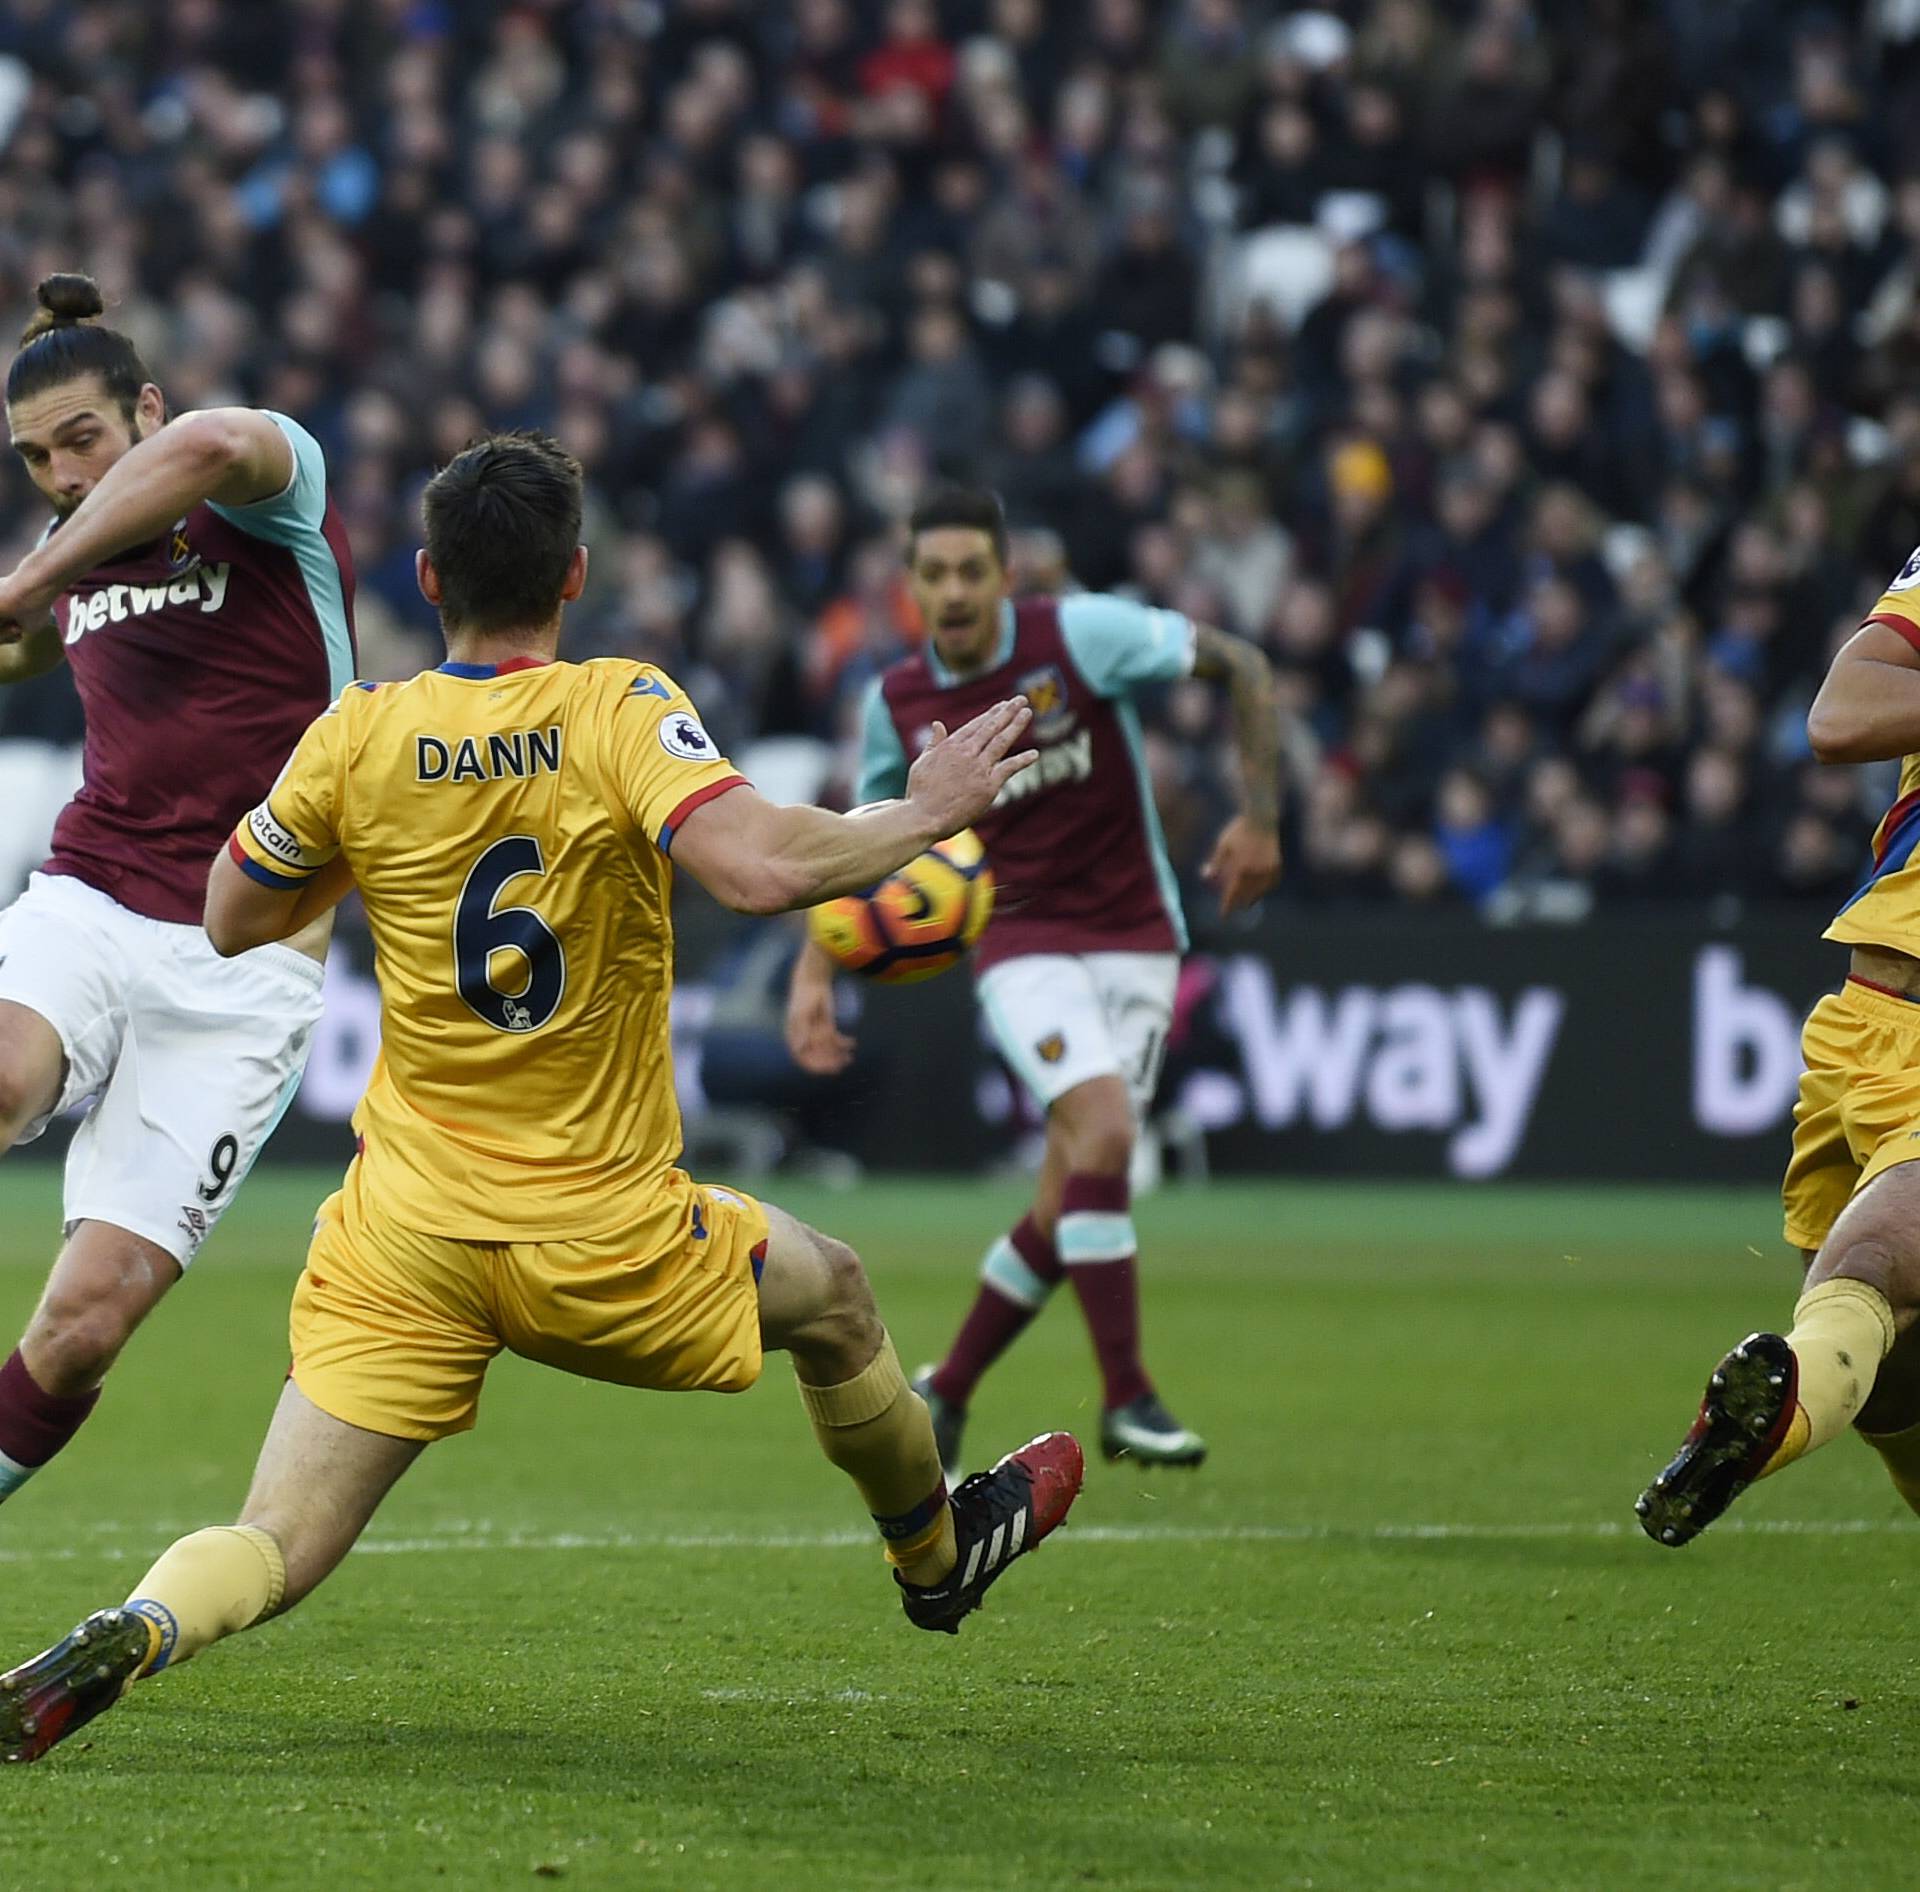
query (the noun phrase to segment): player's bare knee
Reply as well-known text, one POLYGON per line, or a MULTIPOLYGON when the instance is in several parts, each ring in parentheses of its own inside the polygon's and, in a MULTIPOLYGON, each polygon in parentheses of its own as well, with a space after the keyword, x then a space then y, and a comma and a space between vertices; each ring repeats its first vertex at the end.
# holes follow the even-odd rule
POLYGON ((858 1254, 845 1243, 830 1240, 827 1245, 827 1263, 829 1282, 829 1321, 849 1351, 863 1354, 863 1363, 879 1347, 882 1328, 870 1282, 858 1254))
POLYGON ((1066 1139, 1071 1167, 1076 1174, 1125 1175, 1130 1165, 1135 1132, 1131 1115, 1105 1110, 1088 1114, 1071 1128, 1066 1139))
POLYGON ((58 1292, 44 1298, 29 1324, 20 1348, 29 1372, 44 1391, 56 1397, 71 1397, 91 1390, 102 1379, 145 1313, 144 1307, 137 1310, 111 1299, 95 1300, 58 1292))
POLYGON ((54 1109, 66 1069, 62 1042, 50 1024, 27 1007, 0 1000, 0 1149, 10 1146, 33 1121, 54 1109))
POLYGON ((20 1345, 28 1370, 45 1391, 61 1397, 81 1393, 97 1385, 135 1330, 179 1275, 179 1267, 162 1249, 130 1233, 90 1223, 84 1224, 58 1260, 20 1345))
POLYGON ((790 1347, 803 1378, 815 1385, 837 1384, 858 1374, 870 1363, 883 1342, 884 1332, 868 1277, 855 1250, 829 1237, 818 1237, 824 1276, 824 1291, 819 1309, 790 1347))
POLYGON ((1049 1141, 1056 1142, 1069 1173, 1124 1176, 1130 1165, 1136 1129, 1131 1101, 1123 1083, 1116 1077, 1094 1078, 1066 1093, 1053 1107, 1049 1141))
POLYGON ((0 1149, 10 1147, 36 1118, 47 1109, 47 1086, 37 1075, 24 1072, 16 1062, 0 1053, 0 1149))
POLYGON ((1842 1278, 1861 1281, 1885 1295, 1897 1314, 1911 1314, 1920 1304, 1920 1260, 1897 1251, 1891 1244, 1871 1236, 1850 1241, 1832 1258, 1822 1257, 1808 1273, 1808 1287, 1830 1279, 1842 1278))

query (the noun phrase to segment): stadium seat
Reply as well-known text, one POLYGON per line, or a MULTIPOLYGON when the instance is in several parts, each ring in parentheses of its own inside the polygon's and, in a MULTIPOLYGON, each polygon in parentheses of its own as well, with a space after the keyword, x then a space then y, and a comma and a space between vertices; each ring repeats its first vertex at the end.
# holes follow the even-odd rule
POLYGON ((1279 225, 1256 231, 1229 250, 1219 286, 1218 312, 1225 330, 1236 332, 1255 303, 1267 302, 1291 330, 1297 328, 1308 311, 1326 294, 1332 283, 1334 245, 1320 230, 1305 226, 1279 225))
POLYGON ((782 803, 811 803, 818 798, 833 771, 833 751, 826 743, 807 736, 772 736, 749 742, 733 757, 742 774, 768 799, 782 803))

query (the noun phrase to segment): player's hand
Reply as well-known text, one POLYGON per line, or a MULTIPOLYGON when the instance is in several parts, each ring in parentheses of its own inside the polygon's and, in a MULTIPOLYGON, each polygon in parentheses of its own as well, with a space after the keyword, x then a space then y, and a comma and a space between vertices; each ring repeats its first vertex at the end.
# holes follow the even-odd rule
POLYGON ((49 619, 58 592, 49 593, 43 585, 30 582, 20 567, 0 578, 0 642, 17 643, 32 630, 49 619))
POLYGON ((1244 814, 1235 817, 1225 826, 1200 874, 1203 880, 1219 889, 1222 913, 1229 914, 1253 903, 1273 888, 1280 875, 1281 851, 1277 831, 1258 825, 1244 814))
POLYGON ((932 724, 932 739, 913 764, 907 779, 907 798, 930 817, 937 839, 943 839, 966 827, 986 813, 1006 782, 1037 761, 1037 751, 1013 749, 1031 721, 1031 709, 1024 697, 1015 696, 994 705, 950 735, 940 721, 932 724))
POLYGON ((801 1069, 815 1075, 834 1076, 846 1069, 856 1051, 854 1039, 839 1029, 834 1002, 832 976, 810 964, 810 956, 803 952, 790 985, 784 1033, 790 1054, 801 1069))

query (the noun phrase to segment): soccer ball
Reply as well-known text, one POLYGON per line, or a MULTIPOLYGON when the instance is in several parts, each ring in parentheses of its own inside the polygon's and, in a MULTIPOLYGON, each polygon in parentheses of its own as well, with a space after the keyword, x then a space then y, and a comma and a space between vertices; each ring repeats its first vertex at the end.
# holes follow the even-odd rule
POLYGON ((983 932, 993 909, 994 881, 978 836, 966 829, 915 858, 875 887, 829 901, 809 910, 810 936, 840 967, 885 984, 908 984, 928 979, 956 965, 983 932))

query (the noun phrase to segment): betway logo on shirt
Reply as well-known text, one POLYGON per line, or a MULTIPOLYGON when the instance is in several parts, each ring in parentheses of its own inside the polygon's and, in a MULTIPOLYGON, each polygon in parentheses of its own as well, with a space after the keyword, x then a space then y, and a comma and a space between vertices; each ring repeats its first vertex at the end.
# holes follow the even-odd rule
POLYGON ((1005 806, 1038 791, 1066 782, 1087 780, 1093 772, 1092 731, 1083 728, 1068 740, 1041 749, 1034 764, 1005 783, 994 799, 993 807, 1005 806))
POLYGON ((70 645, 89 632, 145 616, 166 608, 197 604, 202 613, 217 613, 226 598, 232 572, 229 561, 211 565, 197 565, 165 584, 113 584, 70 601, 65 641, 70 645))

